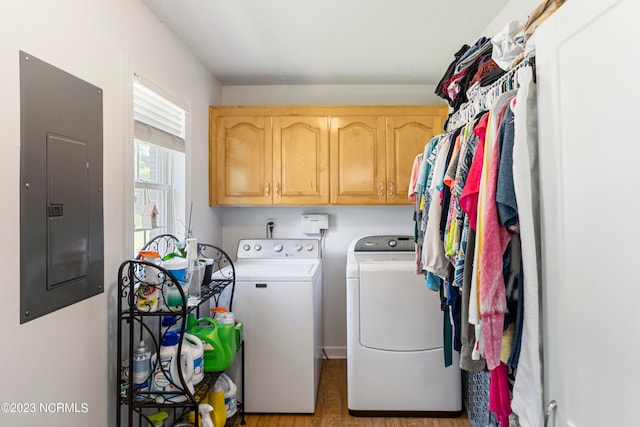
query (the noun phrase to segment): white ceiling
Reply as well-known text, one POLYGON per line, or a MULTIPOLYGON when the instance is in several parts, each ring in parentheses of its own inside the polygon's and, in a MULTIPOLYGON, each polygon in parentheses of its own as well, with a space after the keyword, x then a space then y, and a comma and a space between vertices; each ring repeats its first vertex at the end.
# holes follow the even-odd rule
POLYGON ((434 84, 438 82, 460 46, 474 42, 508 0, 201 0, 142 0, 147 6, 205 65, 222 85, 335 84, 434 84))

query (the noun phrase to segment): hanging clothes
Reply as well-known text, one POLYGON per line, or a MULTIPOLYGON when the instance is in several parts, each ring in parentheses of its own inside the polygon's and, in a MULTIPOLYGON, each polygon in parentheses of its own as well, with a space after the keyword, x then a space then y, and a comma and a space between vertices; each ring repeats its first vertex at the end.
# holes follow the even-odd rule
POLYGON ((537 129, 537 110, 536 87, 533 81, 533 69, 529 67, 518 70, 519 87, 515 109, 515 133, 513 153, 513 170, 515 191, 518 208, 520 233, 522 245, 524 314, 521 349, 519 357, 517 374, 513 389, 512 409, 519 417, 520 426, 526 427, 543 426, 543 413, 542 370, 540 354, 539 305, 540 254, 540 231, 537 226, 540 222, 537 129))
POLYGON ((495 120, 491 123, 485 146, 485 158, 479 198, 479 213, 477 237, 478 264, 473 267, 477 269, 481 321, 485 350, 484 356, 487 361, 488 370, 494 369, 499 365, 504 316, 506 309, 505 288, 502 264, 503 255, 507 247, 510 237, 508 230, 499 224, 496 201, 496 193, 499 157, 499 138, 505 134, 501 131, 504 125, 503 118, 511 100, 515 95, 515 91, 509 91, 500 96, 496 101, 494 109, 495 120))
POLYGON ((521 426, 540 426, 542 412, 541 370, 538 316, 539 240, 537 198, 537 152, 535 126, 535 92, 531 59, 526 59, 510 70, 512 59, 523 51, 524 33, 513 23, 491 40, 480 38, 473 46, 461 49, 438 85, 437 93, 448 101, 453 111, 446 123, 450 130, 429 140, 423 152, 415 158, 408 198, 415 204, 416 271, 424 275, 427 288, 440 293, 443 313, 443 335, 446 351, 445 363, 451 363, 450 350, 460 351, 460 368, 472 372, 490 370, 491 401, 489 405, 503 427, 518 419, 521 426))

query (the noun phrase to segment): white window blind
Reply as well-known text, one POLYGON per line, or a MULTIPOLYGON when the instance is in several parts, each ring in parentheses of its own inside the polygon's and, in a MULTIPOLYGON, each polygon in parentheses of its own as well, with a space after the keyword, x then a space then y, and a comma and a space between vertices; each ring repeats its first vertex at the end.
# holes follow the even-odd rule
POLYGON ((133 98, 134 102, 134 133, 135 137, 169 149, 178 151, 185 152, 186 111, 183 109, 136 81, 134 84, 133 98))

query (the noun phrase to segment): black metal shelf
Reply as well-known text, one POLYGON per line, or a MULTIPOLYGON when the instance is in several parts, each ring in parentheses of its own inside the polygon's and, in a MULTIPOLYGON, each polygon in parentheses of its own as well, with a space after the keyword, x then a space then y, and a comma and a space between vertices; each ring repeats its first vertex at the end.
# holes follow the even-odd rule
MULTIPOLYGON (((151 351, 159 354, 162 337, 160 326, 160 318, 164 316, 174 316, 178 325, 186 326, 187 317, 190 313, 199 312, 201 304, 209 302, 218 307, 221 293, 230 286, 231 293, 227 308, 231 311, 235 281, 235 270, 231 261, 226 253, 213 245, 199 244, 198 249, 201 256, 205 256, 213 259, 212 280, 201 287, 201 296, 194 304, 187 304, 188 298, 179 282, 169 271, 158 265, 137 259, 123 261, 118 271, 118 320, 117 357, 119 370, 124 360, 128 362, 130 374, 126 382, 119 382, 118 399, 117 427, 124 425, 145 427, 150 421, 148 417, 153 409, 171 412, 171 423, 186 418, 187 413, 194 410, 196 425, 198 421, 198 404, 203 401, 221 374, 221 372, 207 372, 201 382, 194 386, 194 393, 190 392, 183 375, 181 362, 177 364, 178 378, 173 382, 177 392, 171 392, 170 396, 182 396, 185 400, 181 402, 164 401, 160 402, 155 399, 159 396, 167 397, 167 393, 147 390, 143 392, 133 390, 133 354, 135 346, 142 339, 151 344, 151 351), (149 305, 143 294, 148 291, 157 297, 157 302, 149 305), (170 307, 167 302, 183 302, 170 307), (128 353, 128 357, 122 357, 124 348, 128 353)), ((177 238, 170 235, 161 235, 145 246, 153 250, 164 249, 171 251, 176 250, 177 238)), ((229 419, 226 425, 233 426, 237 425, 234 419, 239 420, 241 424, 245 424, 242 401, 238 399, 237 414, 229 419)), ((178 348, 180 353, 182 346, 184 331, 181 327, 178 348)), ((242 371, 244 371, 244 349, 242 357, 242 371)), ((239 347, 244 348, 244 341, 239 347)))

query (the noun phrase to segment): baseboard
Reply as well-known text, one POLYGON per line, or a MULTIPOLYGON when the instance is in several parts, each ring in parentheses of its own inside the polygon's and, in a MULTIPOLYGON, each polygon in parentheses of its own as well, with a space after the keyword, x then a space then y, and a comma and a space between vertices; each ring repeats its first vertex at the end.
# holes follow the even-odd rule
POLYGON ((356 417, 417 417, 440 418, 454 418, 461 415, 463 411, 390 411, 382 411, 372 410, 368 411, 354 410, 349 409, 349 415, 356 417))
POLYGON ((338 346, 334 347, 328 346, 323 348, 326 355, 329 359, 346 359, 347 355, 347 350, 346 346, 338 346))

